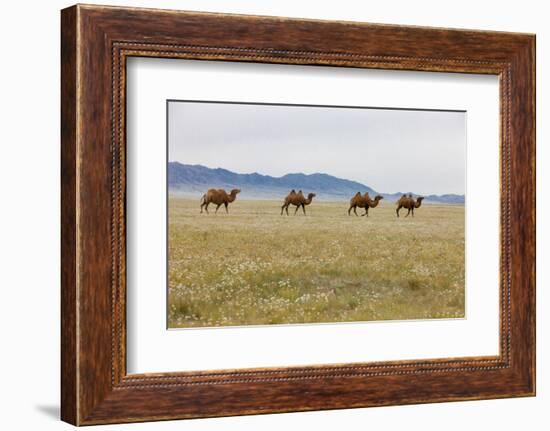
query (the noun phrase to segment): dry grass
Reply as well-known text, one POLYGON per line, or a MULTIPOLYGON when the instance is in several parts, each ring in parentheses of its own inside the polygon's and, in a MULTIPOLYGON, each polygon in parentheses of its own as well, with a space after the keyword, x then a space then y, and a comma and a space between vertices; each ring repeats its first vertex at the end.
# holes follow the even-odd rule
POLYGON ((187 327, 360 321, 464 317, 464 206, 425 205, 417 210, 415 218, 395 218, 394 203, 385 202, 377 208, 370 209, 370 218, 347 216, 347 203, 315 202, 307 208, 308 216, 301 215, 280 216, 280 202, 238 200, 229 206, 230 214, 226 215, 222 206, 218 214, 199 214, 199 200, 171 198, 169 205, 169 327, 187 327))

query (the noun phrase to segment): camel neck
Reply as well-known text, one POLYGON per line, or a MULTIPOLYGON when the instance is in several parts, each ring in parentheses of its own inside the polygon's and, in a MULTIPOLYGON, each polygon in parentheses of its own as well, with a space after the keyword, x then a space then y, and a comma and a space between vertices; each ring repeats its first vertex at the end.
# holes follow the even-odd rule
POLYGON ((369 206, 373 208, 377 206, 380 200, 378 199, 370 199, 370 197, 367 197, 366 201, 369 206))

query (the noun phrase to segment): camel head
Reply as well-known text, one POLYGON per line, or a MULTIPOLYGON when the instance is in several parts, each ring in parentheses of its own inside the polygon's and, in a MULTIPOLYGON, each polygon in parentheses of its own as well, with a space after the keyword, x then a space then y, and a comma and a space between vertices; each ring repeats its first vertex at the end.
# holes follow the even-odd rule
POLYGON ((419 208, 421 206, 422 200, 425 198, 421 196, 420 196, 418 197, 417 198, 415 203, 414 201, 414 206, 415 208, 419 208))
POLYGON ((235 196, 242 191, 239 189, 232 189, 230 193, 231 195, 235 196))
POLYGON ((308 195, 308 199, 311 199, 317 195, 314 193, 309 193, 308 195))
POLYGON ((376 201, 382 200, 383 198, 384 197, 380 195, 376 195, 374 199, 376 201))

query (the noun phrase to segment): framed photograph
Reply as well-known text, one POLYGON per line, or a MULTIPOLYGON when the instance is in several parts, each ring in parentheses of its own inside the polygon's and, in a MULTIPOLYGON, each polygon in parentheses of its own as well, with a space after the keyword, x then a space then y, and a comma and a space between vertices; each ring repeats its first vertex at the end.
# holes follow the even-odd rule
POLYGON ((62 152, 62 385, 61 416, 68 423, 82 425, 528 396, 535 395, 535 35, 525 34, 79 5, 62 10, 62 152))

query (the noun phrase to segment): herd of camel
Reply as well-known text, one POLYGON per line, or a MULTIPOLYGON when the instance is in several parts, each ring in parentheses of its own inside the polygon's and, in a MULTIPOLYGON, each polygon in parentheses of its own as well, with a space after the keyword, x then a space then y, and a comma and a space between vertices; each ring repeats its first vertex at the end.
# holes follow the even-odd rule
MULTIPOLYGON (((241 189, 233 189, 229 194, 223 189, 209 189, 201 198, 200 212, 202 213, 204 209, 208 214, 208 206, 211 204, 216 205, 216 214, 221 205, 224 205, 227 214, 228 212, 228 204, 234 202, 241 189)), ((305 207, 311 204, 316 193, 309 193, 306 198, 301 190, 297 192, 293 189, 285 198, 281 210, 281 216, 285 210, 289 216, 288 207, 291 205, 296 206, 294 216, 301 207, 305 216, 306 214, 305 207)), ((347 215, 351 215, 351 210, 357 216, 356 208, 365 208, 365 213, 360 216, 368 216, 369 208, 375 208, 384 197, 380 195, 376 195, 372 200, 367 192, 362 195, 358 191, 351 199, 347 215)), ((396 214, 399 218, 399 211, 403 208, 408 210, 406 217, 410 214, 414 217, 414 209, 419 208, 424 197, 420 196, 415 199, 411 194, 403 194, 396 203, 396 214)))

